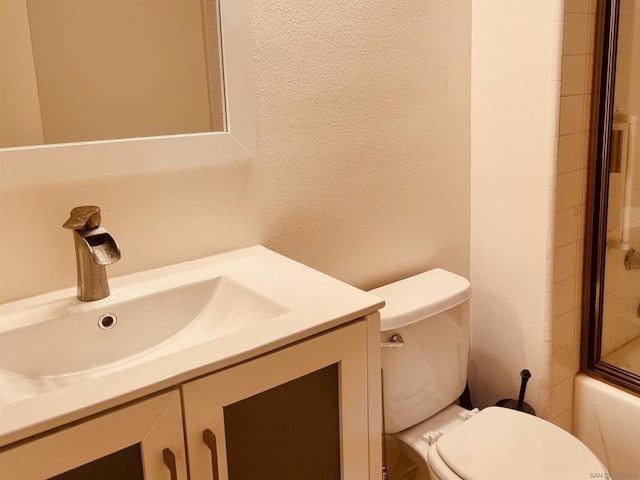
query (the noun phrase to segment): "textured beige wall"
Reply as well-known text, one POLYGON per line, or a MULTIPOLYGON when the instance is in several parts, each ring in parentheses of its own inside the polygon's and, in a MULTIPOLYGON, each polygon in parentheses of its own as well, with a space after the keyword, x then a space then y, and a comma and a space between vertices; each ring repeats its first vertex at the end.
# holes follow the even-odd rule
POLYGON ((472 280, 475 286, 473 371, 480 403, 489 403, 500 397, 514 398, 518 391, 518 370, 526 367, 532 369, 533 376, 527 396, 539 414, 567 430, 572 428, 573 381, 579 366, 583 251, 596 0, 556 0, 532 4, 508 2, 510 6, 478 1, 474 16, 474 80, 472 92, 472 280), (539 42, 539 47, 513 75, 508 71, 499 75, 478 60, 485 58, 500 60, 501 49, 521 56, 528 42, 514 48, 514 38, 539 42), (498 26, 497 19, 503 19, 505 33, 510 26, 522 30, 501 41, 476 19, 486 13, 487 24, 498 26), (521 149, 492 146, 492 139, 506 136, 513 142, 519 138, 521 149), (512 100, 492 109, 490 102, 482 102, 488 91, 512 100), (513 150, 518 168, 506 169, 513 150), (484 50, 486 57, 477 56, 476 50, 488 46, 495 49, 484 50), (488 71, 493 71, 494 77, 485 82, 488 71), (486 230, 497 232, 492 240, 486 230), (521 114, 525 111, 529 114, 524 122, 521 114), (543 62, 535 69, 535 61, 543 62), (528 13, 530 21, 523 20, 528 13))
POLYGON ((519 372, 527 367, 531 373, 526 399, 541 417, 550 418, 551 344, 550 328, 553 290, 553 245, 556 159, 558 135, 563 5, 561 0, 532 2, 524 0, 477 1, 473 1, 472 94, 471 278, 474 286, 471 365, 471 388, 479 407, 489 405, 503 398, 517 398, 520 384, 519 372))
POLYGON ((345 2, 318 2, 301 6, 296 2, 268 0, 253 6, 253 25, 257 79, 258 157, 255 167, 261 202, 259 211, 266 245, 358 286, 368 288, 438 265, 468 275, 469 237, 469 174, 470 4, 467 0, 414 2, 389 2, 385 0, 360 0, 345 2))
POLYGON ((254 162, 188 169, 159 170, 28 186, 7 187, 0 191, 0 302, 74 285, 75 271, 72 235, 61 226, 73 206, 92 203, 103 207, 103 224, 121 244, 123 260, 108 268, 110 276, 155 267, 260 242, 271 248, 362 288, 369 288, 438 265, 464 275, 469 275, 470 2, 464 1, 391 2, 380 0, 314 2, 268 0, 251 3, 251 30, 254 58, 258 149, 254 162))

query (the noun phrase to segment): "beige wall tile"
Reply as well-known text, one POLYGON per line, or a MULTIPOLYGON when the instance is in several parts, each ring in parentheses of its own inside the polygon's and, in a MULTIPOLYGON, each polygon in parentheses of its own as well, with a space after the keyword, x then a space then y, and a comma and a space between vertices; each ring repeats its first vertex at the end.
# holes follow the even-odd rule
POLYGON ((593 89, 594 71, 593 72, 594 60, 594 54, 590 54, 586 56, 585 73, 585 93, 592 93, 593 89))
POLYGON ((564 347, 561 347, 553 350, 552 383, 555 386, 567 380, 571 380, 577 371, 576 357, 575 354, 576 342, 572 342, 564 347))
POLYGON ((587 54, 587 45, 589 22, 589 15, 586 13, 565 13, 565 23, 563 43, 563 54, 566 55, 587 54))
POLYGON ((590 136, 589 132, 583 132, 582 137, 583 141, 582 146, 581 164, 581 168, 586 169, 588 168, 589 154, 589 148, 590 136))
POLYGON ((594 54, 595 50, 595 37, 596 14, 589 14, 588 18, 587 35, 586 53, 590 54, 594 54))
POLYGON ((588 181, 589 174, 587 169, 581 169, 579 172, 580 176, 579 191, 579 205, 583 205, 586 204, 587 197, 588 181))
POLYGON ((590 130, 591 118, 590 112, 592 111, 592 94, 587 94, 583 96, 583 100, 582 125, 582 132, 586 132, 590 130))
POLYGON ((587 55, 566 55, 563 57, 562 68, 562 96, 582 94, 586 92, 586 77, 585 72, 587 61, 587 55))
POLYGON ((580 171, 573 171, 567 173, 559 174, 557 181, 557 192, 556 211, 563 210, 577 206, 580 204, 580 180, 581 176, 580 171))
POLYGON ((576 134, 561 136, 558 143, 558 158, 557 173, 564 173, 580 169, 582 164, 582 153, 583 133, 576 133, 576 134))
POLYGON ((571 408, 556 416, 551 419, 552 423, 569 432, 573 431, 572 430, 573 424, 573 413, 571 408))
POLYGON ((554 418, 572 408, 573 398, 573 378, 569 378, 552 387, 551 418, 554 418))
POLYGON ((578 231, 579 211, 578 207, 574 207, 556 212, 555 237, 555 241, 556 247, 565 245, 578 240, 578 231))
POLYGON ((573 96, 565 96, 561 98, 560 105, 560 125, 559 132, 560 136, 578 133, 582 133, 583 129, 584 95, 575 95, 573 96))
POLYGON ((584 268, 584 248, 583 237, 581 237, 577 243, 576 262, 576 275, 582 275, 584 268))
POLYGON ((586 205, 580 205, 579 209, 578 232, 578 240, 581 241, 585 238, 586 224, 586 205))
POLYGON ((569 345, 576 340, 575 335, 576 330, 575 325, 578 319, 576 310, 572 310, 558 317, 554 317, 553 322, 553 338, 554 348, 561 348, 569 345))
POLYGON ((564 7, 565 15, 568 13, 589 13, 589 6, 590 0, 565 0, 564 7))
POLYGON ((558 282, 576 276, 576 261, 575 261, 577 249, 576 243, 570 243, 555 249, 554 276, 555 282, 558 282))
POLYGON ((554 316, 560 316, 574 309, 575 308, 576 286, 575 279, 571 278, 566 280, 556 283, 554 293, 554 316))

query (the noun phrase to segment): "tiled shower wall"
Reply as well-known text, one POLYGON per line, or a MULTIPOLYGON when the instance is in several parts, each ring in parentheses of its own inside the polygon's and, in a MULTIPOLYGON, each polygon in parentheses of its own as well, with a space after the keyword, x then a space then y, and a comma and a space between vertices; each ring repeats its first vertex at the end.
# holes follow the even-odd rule
POLYGON ((551 421, 569 431, 572 427, 573 381, 579 368, 582 279, 585 226, 586 195, 590 113, 596 17, 596 0, 565 0, 560 111, 556 196, 553 290, 551 403, 551 421))

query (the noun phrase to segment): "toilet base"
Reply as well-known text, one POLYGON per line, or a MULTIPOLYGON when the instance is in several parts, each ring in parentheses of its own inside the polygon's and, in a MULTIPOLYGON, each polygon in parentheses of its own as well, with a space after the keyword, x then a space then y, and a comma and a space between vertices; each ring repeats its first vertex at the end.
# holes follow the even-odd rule
POLYGON ((386 464, 388 471, 388 480, 418 480, 421 478, 418 475, 419 466, 412 460, 408 454, 408 448, 392 434, 385 437, 386 460, 386 464))
MULTIPOLYGON (((389 468, 389 480, 439 480, 439 477, 435 475, 428 465, 427 457, 430 447, 427 442, 422 439, 422 435, 429 431, 438 431, 447 432, 463 423, 458 414, 468 414, 472 412, 454 404, 447 407, 421 423, 396 434, 387 436, 387 454, 395 463, 394 468, 389 468), (407 465, 413 469, 410 476, 399 476, 409 474, 407 465)), ((389 467, 391 462, 387 462, 389 467)))

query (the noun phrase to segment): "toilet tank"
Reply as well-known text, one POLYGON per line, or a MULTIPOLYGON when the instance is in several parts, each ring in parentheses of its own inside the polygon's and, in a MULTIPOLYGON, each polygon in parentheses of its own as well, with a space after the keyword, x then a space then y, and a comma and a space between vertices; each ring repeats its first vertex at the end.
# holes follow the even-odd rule
POLYGON ((381 312, 381 344, 392 345, 382 347, 383 393, 385 428, 386 433, 396 433, 423 421, 454 402, 462 393, 466 385, 470 334, 470 309, 469 300, 473 294, 468 279, 442 269, 435 269, 374 289, 371 293, 384 299, 386 303, 381 312))

